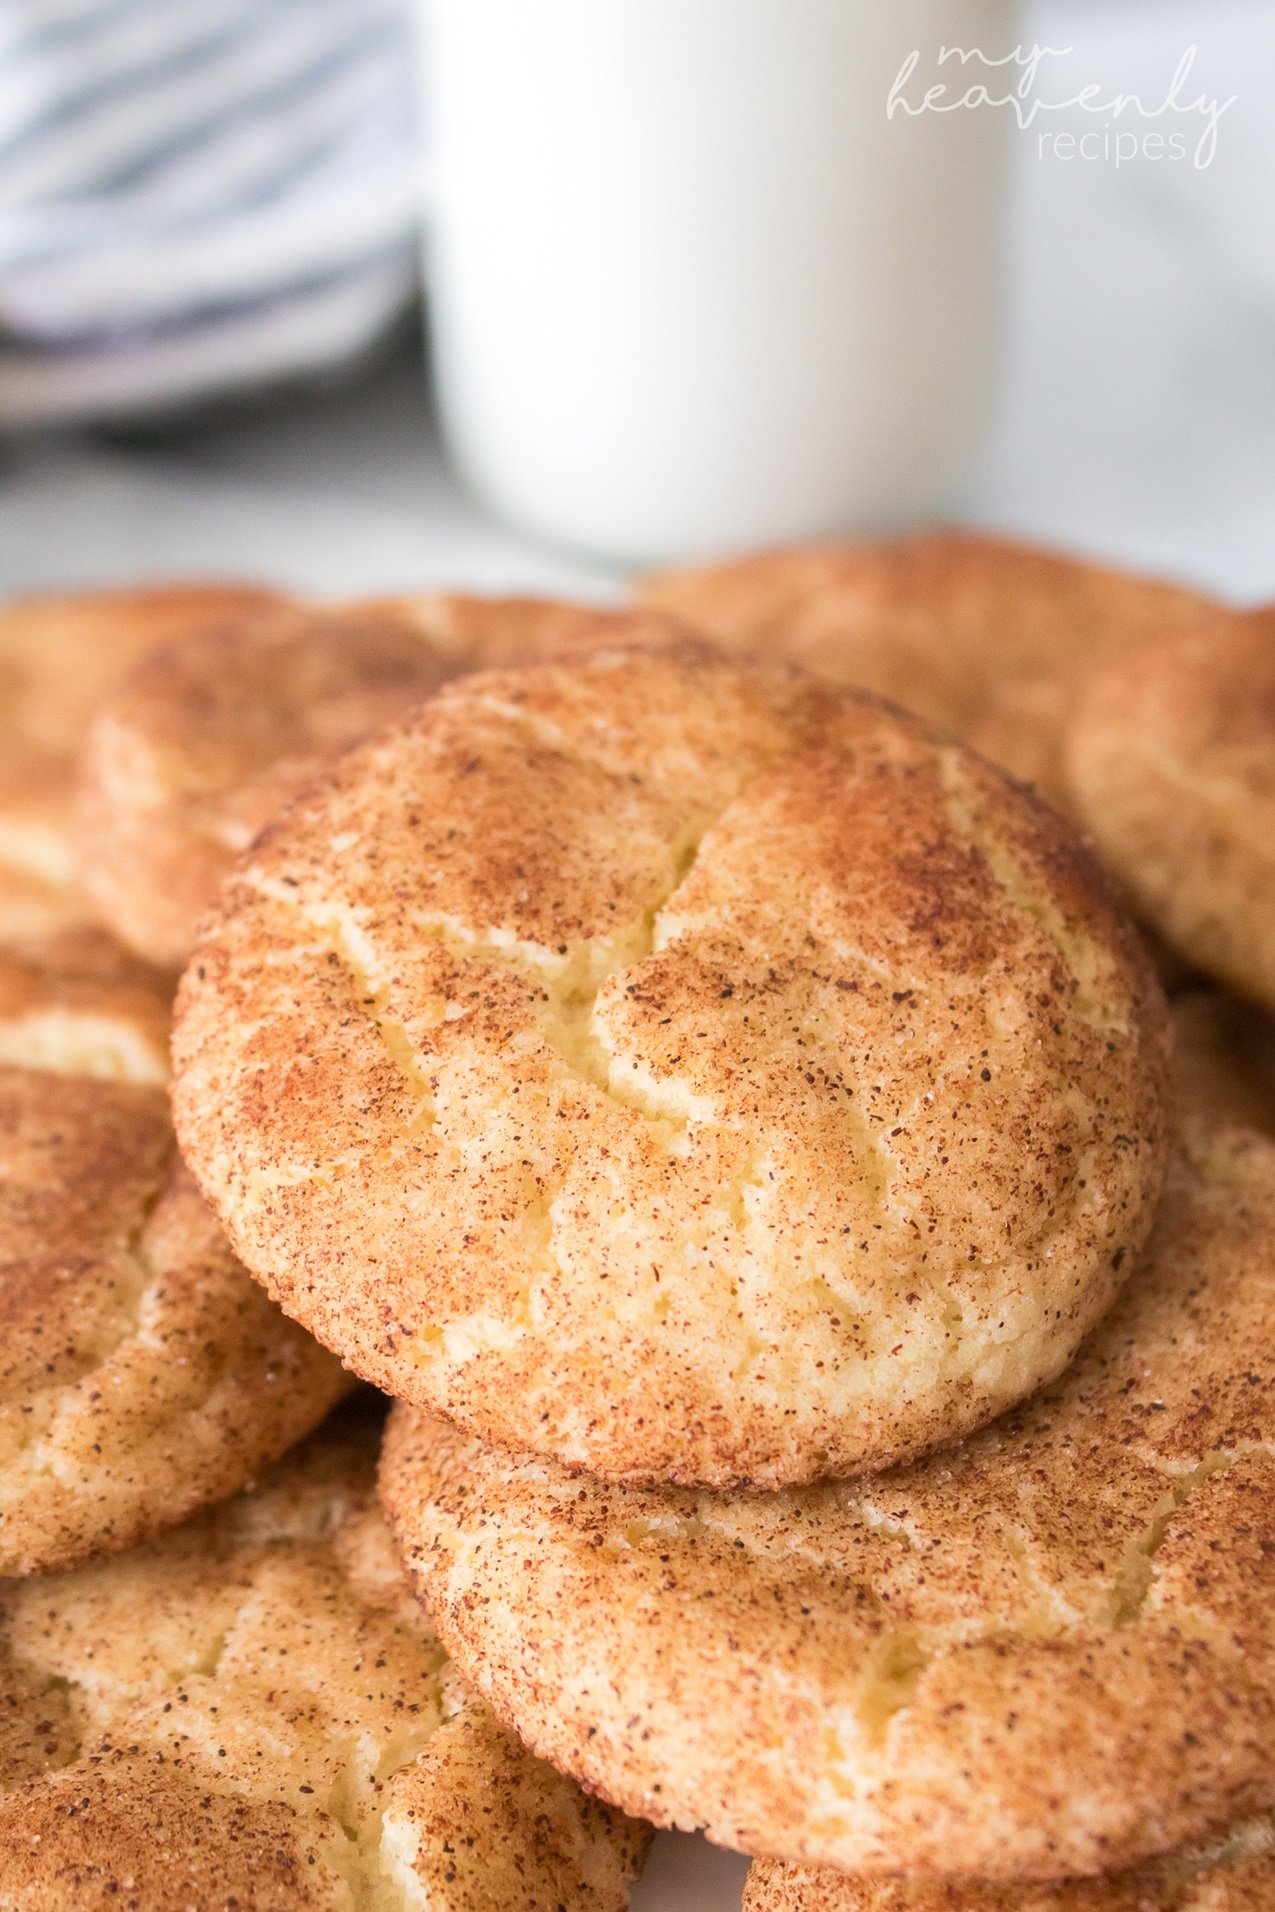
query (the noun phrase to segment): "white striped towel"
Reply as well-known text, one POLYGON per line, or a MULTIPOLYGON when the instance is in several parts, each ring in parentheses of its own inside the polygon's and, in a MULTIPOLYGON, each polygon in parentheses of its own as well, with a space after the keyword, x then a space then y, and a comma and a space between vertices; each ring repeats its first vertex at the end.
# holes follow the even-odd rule
POLYGON ((416 289, 417 192, 409 33, 404 0, 0 0, 0 425, 125 414, 333 365, 364 350, 407 304, 416 289))

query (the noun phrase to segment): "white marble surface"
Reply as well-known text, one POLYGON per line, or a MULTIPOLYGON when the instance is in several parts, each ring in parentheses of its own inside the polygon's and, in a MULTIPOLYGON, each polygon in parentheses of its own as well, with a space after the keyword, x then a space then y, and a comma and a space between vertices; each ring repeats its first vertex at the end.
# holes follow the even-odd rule
MULTIPOLYGON (((1084 77, 1161 90, 1186 45, 1199 43, 1197 74, 1215 92, 1240 96, 1220 124, 1217 161, 1202 173, 1181 162, 1142 161, 1126 167, 1039 157, 1030 134, 1016 137, 1017 228, 1003 397, 981 466, 952 503, 957 514, 1188 576, 1241 598, 1275 595, 1275 13, 1266 0, 1051 0, 1030 10, 1025 36, 1074 47, 1084 77)), ((432 583, 614 595, 623 581, 602 569, 541 549, 483 519, 450 478, 432 437, 416 363, 404 354, 361 388, 188 429, 130 447, 65 439, 0 448, 0 591, 195 569, 248 572, 321 593, 369 592, 432 583)), ((661 1838, 634 1912, 724 1912, 738 1905, 744 1863, 693 1840, 661 1838)))

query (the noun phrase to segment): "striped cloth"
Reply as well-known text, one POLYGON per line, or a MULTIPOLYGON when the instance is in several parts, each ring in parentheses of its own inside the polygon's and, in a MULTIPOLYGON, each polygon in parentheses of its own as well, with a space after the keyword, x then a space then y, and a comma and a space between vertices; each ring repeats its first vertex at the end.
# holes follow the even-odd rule
POLYGON ((130 414, 335 365, 365 350, 411 299, 415 288, 417 204, 409 32, 404 0, 0 0, 0 425, 130 414))

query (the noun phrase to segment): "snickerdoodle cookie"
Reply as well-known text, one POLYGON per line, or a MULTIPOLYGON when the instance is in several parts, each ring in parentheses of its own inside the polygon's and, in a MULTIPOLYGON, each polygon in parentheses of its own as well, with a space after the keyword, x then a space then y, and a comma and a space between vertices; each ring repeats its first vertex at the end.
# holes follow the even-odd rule
POLYGON ((1132 1870, 1089 1880, 1044 1884, 943 1883, 855 1878, 834 1872, 760 1861, 750 1870, 741 1912, 1268 1912, 1275 1903, 1275 1816, 1267 1814, 1240 1824, 1221 1839, 1148 1862, 1132 1870))
POLYGON ((0 604, 0 940, 53 933, 88 922, 90 913, 77 880, 77 856, 71 819, 78 753, 95 706, 118 675, 157 642, 280 602, 272 593, 248 585, 191 581, 128 589, 33 597, 0 604))
POLYGON ((548 1462, 510 1458, 404 1406, 394 1412, 383 1465, 382 1494, 418 1587, 460 1669, 538 1752, 625 1808, 762 1856, 850 1871, 1013 1879, 1064 1877, 1117 1869, 1215 1834, 1275 1802, 1275 1143, 1249 1131, 1191 1126, 1173 1164, 1147 1256, 1068 1373, 1032 1401, 957 1447, 869 1481, 734 1498, 591 1483, 548 1462))
POLYGON ((773 552, 649 578, 641 591, 647 606, 678 616, 729 648, 795 661, 840 683, 857 684, 891 698, 966 741, 1059 804, 1066 801, 1059 746, 1068 714, 1087 675, 1146 641, 1181 628, 1216 608, 1214 601, 1190 590, 989 535, 954 530, 773 552))
POLYGON ((369 1380, 492 1439, 618 1478, 771 1485, 878 1466, 975 1427, 1058 1372, 1110 1301, 1149 1225, 1162 1170, 1162 1004, 1135 939, 1112 907, 1102 877, 1054 817, 977 759, 892 708, 785 670, 736 666, 696 651, 624 653, 457 681, 402 727, 360 750, 267 832, 231 881, 186 973, 179 1013, 175 1109, 186 1154, 246 1262, 283 1304, 369 1380))
POLYGON ((143 657, 102 703, 89 733, 79 808, 79 836, 85 883, 103 918, 127 945, 153 962, 178 966, 186 959, 198 921, 213 900, 229 865, 281 805, 346 749, 405 712, 461 672, 595 648, 602 642, 668 640, 666 621, 536 600, 435 596, 326 609, 283 609, 216 631, 191 631, 143 657))
POLYGON ((376 1426, 362 1432, 348 1410, 250 1491, 131 1553, 77 1571, 0 1589, 0 1906, 8 1912, 295 1912, 564 1912, 621 1912, 644 1835, 528 1755, 460 1684, 404 1584, 372 1494, 376 1426))
POLYGON ((1275 1010, 1275 607, 1244 615, 1224 614, 1113 663, 1094 679, 1073 716, 1066 744, 1073 806, 1140 914, 1183 956, 1239 991, 1275 1010))
POLYGON ((46 1570, 129 1545, 215 1498, 231 1493, 317 1423, 348 1384, 337 1362, 277 1310, 239 1264, 176 1154, 165 1094, 170 986, 94 933, 83 931, 0 958, 0 1575, 46 1570))

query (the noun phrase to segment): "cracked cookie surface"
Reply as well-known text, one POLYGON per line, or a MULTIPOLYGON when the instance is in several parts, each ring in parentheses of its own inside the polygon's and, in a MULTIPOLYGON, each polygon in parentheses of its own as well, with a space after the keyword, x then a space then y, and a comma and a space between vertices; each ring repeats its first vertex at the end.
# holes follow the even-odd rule
POLYGON ((250 1491, 136 1551, 76 1572, 0 1587, 0 1906, 13 1912, 295 1912, 622 1912, 645 1834, 526 1753, 461 1684, 406 1588, 373 1496, 376 1418, 356 1401, 250 1491))
POLYGON ((1071 806, 1061 753, 1067 719, 1088 675, 1138 646, 1208 615, 1217 602, 1181 586, 1129 574, 1009 540, 954 529, 885 540, 792 548, 651 577, 639 593, 649 607, 680 618, 730 650, 788 659, 839 683, 856 684, 897 701, 978 749, 1065 810, 1071 806))
POLYGON ((267 832, 233 878, 184 978, 178 1017, 174 1106, 184 1150, 244 1260, 290 1311, 369 1380, 497 1441, 619 1478, 772 1485, 883 1464, 975 1427, 1058 1372, 1107 1305, 1149 1225, 1163 1164, 1165 1011, 1136 939, 1114 910, 1100 874, 1053 816, 980 761, 888 707, 791 672, 736 667, 696 653, 624 654, 467 679, 360 752, 267 832))
POLYGON ((165 1091, 171 982, 124 955, 99 932, 77 932, 0 954, 0 1575, 44 1571, 129 1545, 237 1488, 316 1424, 349 1384, 334 1358, 279 1312, 246 1273, 177 1156, 165 1091))
POLYGON ((1137 910, 1176 952, 1244 995, 1275 1011, 1275 608, 1242 615, 1223 614, 1111 664, 1094 677, 1072 718, 1067 735, 1067 769, 1073 806, 1137 910))
POLYGON ((115 678, 149 647, 176 634, 207 628, 278 601, 272 593, 246 585, 192 581, 132 589, 31 597, 0 604, 0 938, 6 940, 53 934, 88 924, 92 914, 81 889, 72 818, 78 755, 95 707, 115 678))
POLYGON ((989 1882, 945 1883, 854 1878, 832 1872, 760 1862, 750 1869, 741 1912, 1267 1912, 1275 1902, 1275 1815, 1265 1814, 1244 1822, 1220 1840, 1153 1860, 1132 1870, 1099 1878, 1040 1885, 996 1885, 989 1882))
POLYGON ((830 1483, 770 1496, 720 1496, 589 1483, 545 1462, 513 1460, 401 1406, 387 1434, 381 1491, 417 1585, 458 1664, 531 1746, 627 1809, 758 1855, 849 1870, 1044 1879, 1113 1869, 1203 1837, 1275 1802, 1275 1147, 1253 1132, 1191 1124, 1173 1165, 1149 1250, 1112 1310, 1059 1382, 961 1446, 861 1483, 830 1483))
POLYGON ((99 705, 85 747, 77 831, 87 887, 104 920, 128 946, 151 961, 180 967, 231 863, 275 812, 337 757, 463 672, 596 648, 602 642, 668 641, 672 629, 663 620, 540 600, 434 596, 325 608, 284 608, 213 631, 191 631, 144 656, 99 705))

